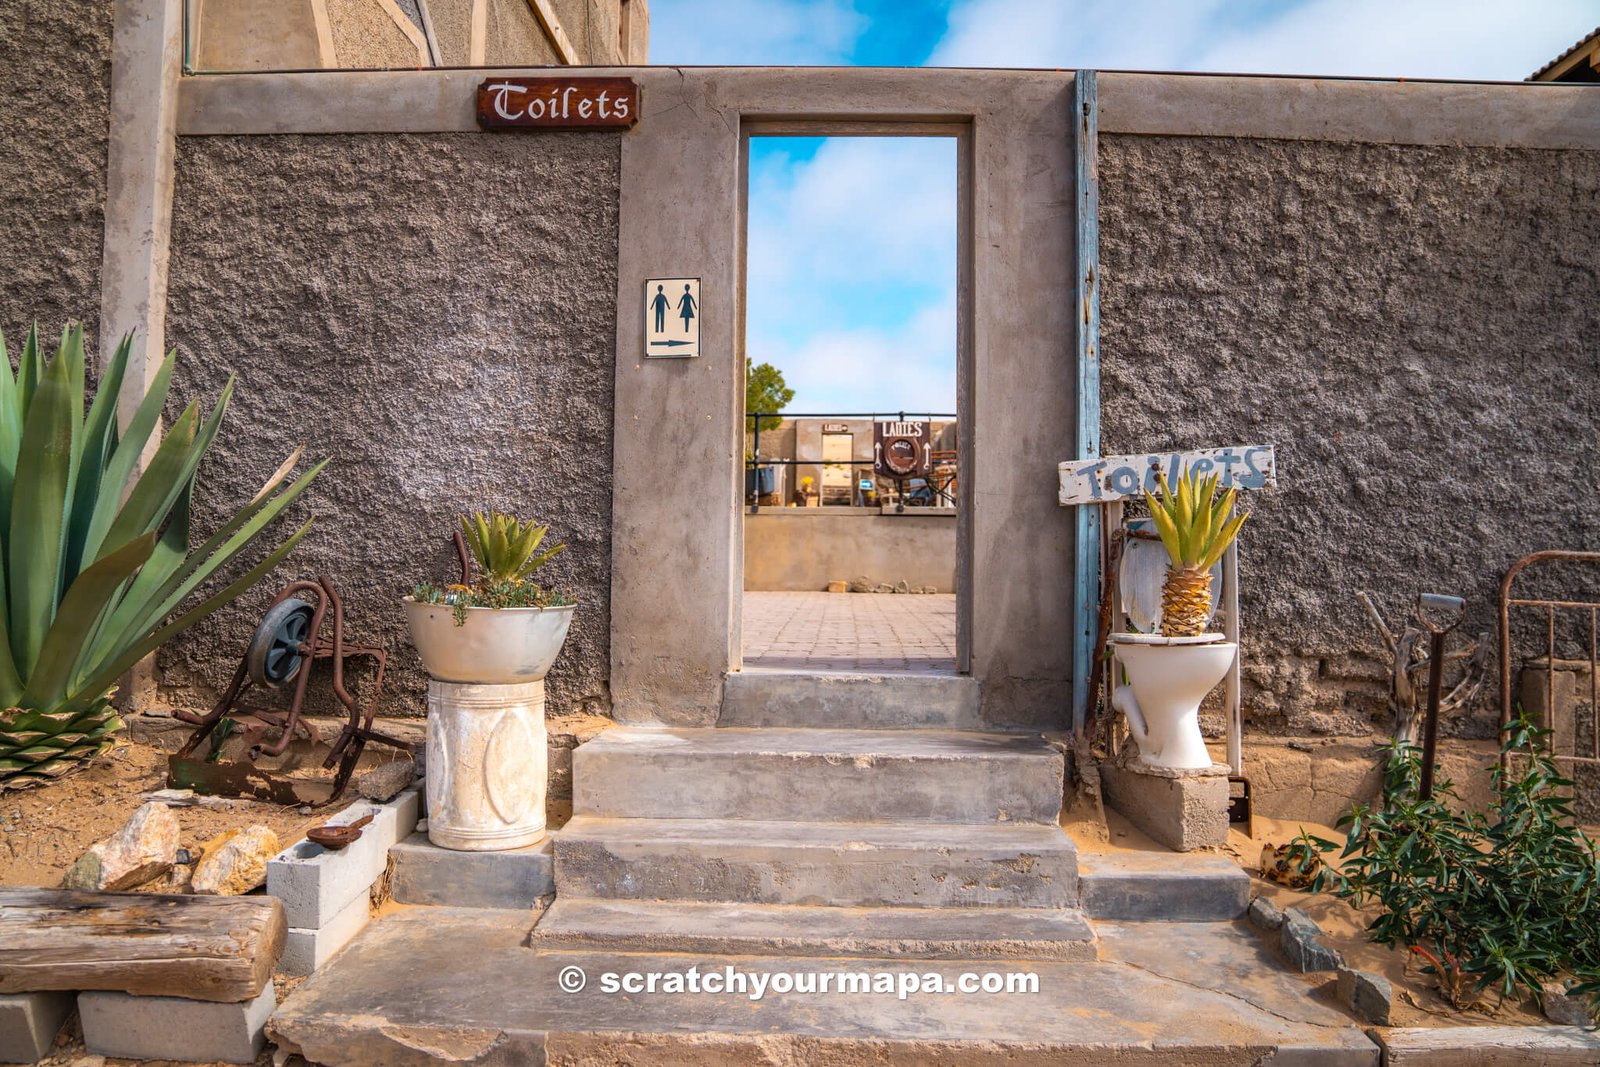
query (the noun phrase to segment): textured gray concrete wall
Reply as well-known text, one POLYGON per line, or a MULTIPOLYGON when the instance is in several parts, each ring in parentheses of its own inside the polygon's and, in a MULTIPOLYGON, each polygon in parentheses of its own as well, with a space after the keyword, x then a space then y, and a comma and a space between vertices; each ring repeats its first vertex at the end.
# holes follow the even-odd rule
POLYGON ((290 578, 326 572, 345 594, 351 638, 386 644, 392 651, 389 711, 419 713, 426 679, 409 643, 398 601, 418 580, 453 581, 454 556, 446 541, 459 511, 492 505, 547 522, 569 549, 548 566, 546 583, 575 594, 581 605, 550 681, 550 712, 607 711, 611 545, 611 455, 619 152, 616 134, 575 134, 185 138, 179 148, 168 336, 180 354, 179 393, 213 397, 231 372, 240 375, 235 405, 200 479, 199 524, 209 530, 228 507, 247 498, 296 442, 333 461, 296 510, 318 515, 313 531, 268 587, 169 648, 160 662, 169 697, 192 702, 223 683, 272 590, 290 578))
MULTIPOLYGON (((1432 147, 1212 138, 1107 136, 1101 142, 1104 451, 1111 453, 1242 443, 1276 443, 1282 488, 1261 496, 1242 542, 1246 714, 1252 729, 1297 734, 1385 729, 1382 648, 1354 595, 1369 589, 1393 624, 1421 589, 1464 595, 1472 602, 1467 631, 1492 630, 1499 577, 1513 560, 1537 548, 1600 548, 1595 440, 1600 384, 1600 152, 1432 147)), ((1469 736, 1492 732, 1494 710, 1488 700, 1447 728, 1469 736)))
POLYGON ((767 591, 822 591, 832 581, 850 581, 864 576, 874 583, 906 582, 913 588, 932 585, 942 594, 955 591, 957 521, 951 509, 930 515, 930 509, 911 507, 904 514, 880 513, 874 509, 805 507, 801 508, 765 508, 758 514, 744 516, 744 589, 767 591))
POLYGON ((19 348, 28 325, 36 319, 52 347, 66 319, 83 320, 90 348, 97 347, 107 154, 112 15, 110 0, 68 4, 47 0, 13 0, 0 6, 0 209, 0 327, 19 348))

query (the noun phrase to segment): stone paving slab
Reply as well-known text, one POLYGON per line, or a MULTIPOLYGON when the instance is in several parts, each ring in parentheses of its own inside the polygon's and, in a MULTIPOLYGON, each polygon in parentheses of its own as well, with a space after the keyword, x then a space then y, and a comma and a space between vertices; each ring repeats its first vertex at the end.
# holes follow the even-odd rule
POLYGON ((1167 924, 1130 925, 1101 940, 1102 962, 913 961, 730 957, 646 953, 538 952, 527 948, 528 920, 501 912, 414 908, 374 922, 337 959, 294 992, 268 1027, 281 1046, 329 1067, 410 1066, 447 1061, 460 1065, 603 1062, 609 1064, 938 1064, 1076 1067, 1095 1065, 1378 1065, 1378 1049, 1346 1016, 1308 996, 1299 979, 1286 974, 1252 935, 1226 924, 1184 927, 1184 950, 1152 965, 1175 934, 1167 924), (606 993, 604 975, 631 972, 721 973, 729 966, 749 974, 787 972, 818 982, 822 973, 933 973, 952 983, 966 973, 1037 974, 1039 992, 1031 994, 769 993, 757 1001, 747 993, 606 993), (581 991, 564 993, 558 975, 573 966, 585 972, 581 991))
POLYGON ((1592 1067, 1600 1062, 1600 1034, 1577 1027, 1472 1026, 1466 1027, 1395 1028, 1374 1030, 1373 1035, 1384 1048, 1385 1064, 1391 1067, 1592 1067))
POLYGON ((956 597, 952 594, 834 594, 822 592, 748 592, 743 593, 743 653, 745 666, 830 671, 862 671, 878 673, 953 673, 955 669, 956 597))

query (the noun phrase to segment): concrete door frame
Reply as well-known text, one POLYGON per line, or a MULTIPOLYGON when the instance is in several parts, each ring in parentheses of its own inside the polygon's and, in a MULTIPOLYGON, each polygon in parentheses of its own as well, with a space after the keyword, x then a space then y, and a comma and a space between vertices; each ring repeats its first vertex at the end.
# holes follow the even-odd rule
POLYGON ((688 68, 629 72, 641 82, 641 121, 623 139, 619 238, 611 676, 614 715, 623 722, 706 725, 716 721, 725 677, 738 669, 742 588, 742 287, 747 135, 752 131, 879 135, 956 134, 962 149, 960 346, 967 357, 958 382, 958 409, 963 413, 963 532, 957 548, 965 570, 961 643, 982 693, 982 716, 991 723, 1059 727, 1067 720, 1072 672, 1072 522, 1053 502, 1054 464, 1073 447, 1076 420, 1075 179, 1071 73, 1022 71, 688 68), (644 360, 641 286, 648 277, 700 277, 703 356, 693 360, 644 360), (663 457, 671 457, 672 477, 662 478, 663 457))
MULTIPOLYGON (((972 124, 968 122, 932 122, 914 119, 881 121, 771 118, 749 116, 741 118, 739 168, 740 234, 736 343, 736 363, 742 368, 745 363, 749 189, 749 145, 752 137, 936 137, 953 139, 956 147, 957 185, 956 315, 957 323, 956 409, 958 421, 965 415, 974 368, 971 343, 972 221, 972 124)), ((956 671, 963 674, 971 673, 971 634, 972 520, 975 504, 971 478, 962 477, 957 485, 958 502, 955 573, 956 613, 956 671)), ((738 569, 734 588, 741 601, 744 585, 743 506, 735 555, 738 569)), ((958 470, 971 470, 971 434, 958 434, 958 470)), ((742 639, 736 640, 730 670, 742 669, 742 639)), ((743 447, 743 421, 736 425, 739 448, 743 447)))

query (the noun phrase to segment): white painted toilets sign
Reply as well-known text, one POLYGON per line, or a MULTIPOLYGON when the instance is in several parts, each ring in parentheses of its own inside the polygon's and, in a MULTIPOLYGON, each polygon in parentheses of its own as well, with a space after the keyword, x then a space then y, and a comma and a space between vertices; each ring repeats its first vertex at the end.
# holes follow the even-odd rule
POLYGON ((1269 445, 1248 445, 1187 452, 1115 456, 1064 462, 1059 465, 1060 505, 1111 503, 1159 490, 1158 474, 1165 473, 1170 481, 1186 470, 1195 470, 1203 475, 1220 474, 1220 487, 1253 490, 1277 487, 1274 447, 1269 445))
POLYGON ((477 89, 476 116, 480 127, 487 129, 628 129, 639 120, 638 87, 631 79, 618 77, 500 77, 482 81, 477 89))
POLYGON ((700 326, 701 318, 699 278, 658 278, 646 280, 644 292, 645 334, 645 357, 650 358, 691 358, 700 356, 700 326))

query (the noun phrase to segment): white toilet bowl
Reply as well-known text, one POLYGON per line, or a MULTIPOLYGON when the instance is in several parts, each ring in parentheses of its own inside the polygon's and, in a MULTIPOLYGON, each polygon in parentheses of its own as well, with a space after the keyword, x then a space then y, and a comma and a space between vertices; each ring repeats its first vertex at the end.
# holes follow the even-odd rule
POLYGON ((1198 726, 1198 707, 1208 693, 1226 675, 1234 661, 1238 645, 1222 640, 1222 634, 1206 634, 1195 637, 1171 638, 1151 634, 1121 633, 1111 635, 1115 656, 1125 668, 1130 684, 1115 687, 1112 706, 1125 715, 1132 736, 1139 746, 1139 761, 1150 766, 1174 769, 1206 769, 1214 765, 1198 726))

